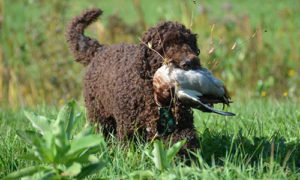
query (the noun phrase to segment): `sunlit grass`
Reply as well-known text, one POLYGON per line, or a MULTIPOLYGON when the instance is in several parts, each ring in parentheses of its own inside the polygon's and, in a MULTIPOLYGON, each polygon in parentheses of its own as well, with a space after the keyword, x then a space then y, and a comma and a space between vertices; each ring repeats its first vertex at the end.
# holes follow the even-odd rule
MULTIPOLYGON (((248 0, 243 1, 231 0, 224 4, 217 0, 207 1, 194 1, 170 0, 154 0, 150 1, 140 0, 102 0, 82 1, 78 0, 66 1, 55 0, 51 1, 25 0, 0 0, 0 107, 0 179, 10 172, 40 163, 25 160, 20 157, 28 152, 28 147, 16 134, 17 129, 33 129, 25 119, 23 112, 24 108, 51 117, 56 117, 59 107, 68 102, 71 98, 82 99, 82 77, 85 69, 80 65, 75 63, 68 50, 64 35, 64 30, 68 20, 78 14, 84 9, 94 7, 103 9, 104 13, 100 20, 89 28, 86 33, 98 39, 104 44, 123 42, 140 44, 139 39, 147 28, 163 20, 173 20, 184 24, 198 34, 198 44, 201 50, 200 60, 202 64, 212 70, 215 76, 223 80, 232 94, 234 102, 231 107, 225 110, 237 113, 236 117, 226 117, 195 111, 195 126, 198 132, 200 146, 194 160, 188 161, 177 157, 171 166, 169 178, 188 179, 282 179, 286 178, 295 179, 300 178, 300 87, 299 37, 300 13, 298 1, 262 1, 258 3, 248 0), (269 100, 277 97, 279 100, 269 100)), ((134 171, 152 171, 158 174, 160 173, 144 152, 153 145, 149 143, 135 143, 131 142, 121 143, 113 138, 108 141, 110 162, 96 177, 112 179, 126 179, 134 171)), ((83 118, 80 125, 84 125, 87 119, 83 118)), ((83 105, 79 110, 85 113, 83 105)))
MULTIPOLYGON (((226 117, 195 111, 195 124, 199 137, 200 147, 197 153, 195 154, 196 158, 186 165, 186 160, 177 157, 168 172, 172 176, 182 179, 197 178, 222 179, 240 179, 251 178, 258 179, 288 178, 295 179, 299 176, 300 160, 300 117, 299 104, 291 101, 272 101, 265 99, 259 100, 250 100, 246 102, 236 102, 226 110, 236 113, 237 117, 226 117)), ((14 112, 9 110, 1 111, 0 125, 1 129, 0 135, 1 139, 0 144, 0 178, 11 172, 24 167, 32 166, 34 162, 22 160, 21 156, 28 153, 27 146, 16 134, 16 129, 32 129, 25 119, 22 109, 14 112)), ((134 171, 145 171, 149 170, 159 175, 159 172, 145 153, 152 145, 149 143, 137 143, 130 142, 120 143, 114 138, 107 141, 110 161, 102 171, 97 174, 97 177, 106 178, 125 178, 134 171)), ((31 110, 52 118, 56 117, 58 108, 50 108, 46 106, 42 106, 31 110)), ((85 118, 82 118, 80 126, 85 125, 85 118)))

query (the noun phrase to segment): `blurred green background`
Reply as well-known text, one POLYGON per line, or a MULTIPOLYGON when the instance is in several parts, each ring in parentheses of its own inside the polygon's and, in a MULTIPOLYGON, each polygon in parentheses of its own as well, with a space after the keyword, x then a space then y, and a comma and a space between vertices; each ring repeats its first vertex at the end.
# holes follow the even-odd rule
POLYGON ((133 43, 139 43, 138 39, 147 28, 163 20, 169 20, 181 22, 198 34, 198 44, 201 50, 200 60, 203 65, 213 71, 216 76, 223 80, 232 94, 234 100, 245 100, 249 98, 273 98, 280 99, 288 98, 294 101, 300 101, 299 79, 300 71, 300 0, 242 0, 219 1, 215 0, 194 1, 190 0, 90 0, 84 1, 80 0, 0 0, 0 29, 1 33, 0 56, 0 100, 2 107, 16 108, 22 106, 34 106, 38 104, 54 105, 61 104, 72 98, 82 100, 82 78, 85 70, 81 65, 74 62, 67 47, 64 35, 65 28, 68 20, 78 14, 86 8, 101 8, 104 12, 99 21, 90 26, 86 32, 89 36, 99 39, 100 43, 109 44, 122 42, 133 43))

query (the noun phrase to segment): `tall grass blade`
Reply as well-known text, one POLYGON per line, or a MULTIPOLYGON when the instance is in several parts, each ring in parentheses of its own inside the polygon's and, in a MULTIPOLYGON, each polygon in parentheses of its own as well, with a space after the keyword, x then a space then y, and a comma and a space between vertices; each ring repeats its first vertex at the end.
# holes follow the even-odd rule
POLYGON ((76 176, 77 179, 81 179, 85 177, 93 174, 98 172, 103 168, 105 167, 106 163, 104 162, 97 162, 99 163, 94 163, 87 166, 83 168, 82 167, 81 173, 76 176))

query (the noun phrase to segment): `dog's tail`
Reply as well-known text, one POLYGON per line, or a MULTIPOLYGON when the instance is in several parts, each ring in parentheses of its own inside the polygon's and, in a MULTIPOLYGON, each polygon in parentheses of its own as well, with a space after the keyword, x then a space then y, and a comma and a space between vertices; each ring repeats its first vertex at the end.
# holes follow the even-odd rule
POLYGON ((70 21, 67 27, 66 32, 66 38, 72 53, 76 61, 84 65, 88 65, 95 54, 95 53, 103 46, 98 43, 98 41, 85 36, 84 33, 84 29, 94 21, 102 14, 102 10, 98 9, 91 9, 84 11, 81 15, 77 16, 70 21))

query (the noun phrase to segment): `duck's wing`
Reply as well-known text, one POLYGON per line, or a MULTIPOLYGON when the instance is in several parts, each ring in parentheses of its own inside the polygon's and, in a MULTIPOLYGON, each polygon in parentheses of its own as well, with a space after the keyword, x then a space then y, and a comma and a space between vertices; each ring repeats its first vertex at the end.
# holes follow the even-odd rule
POLYGON ((202 81, 203 87, 206 93, 205 92, 204 96, 200 97, 201 101, 206 104, 209 103, 223 103, 223 106, 225 103, 228 107, 230 102, 231 103, 230 99, 231 99, 230 95, 226 87, 222 81, 215 77, 213 75, 209 70, 204 68, 201 68, 196 71, 204 77, 198 81, 202 81))
POLYGON ((187 89, 196 91, 206 96, 211 96, 220 98, 225 95, 225 89, 223 88, 224 84, 218 79, 212 76, 212 75, 207 69, 203 68, 199 69, 186 71, 180 70, 175 70, 175 71, 172 75, 176 76, 175 77, 174 79, 176 79, 182 89, 187 89))
POLYGON ((206 104, 214 104, 221 103, 225 104, 229 106, 229 103, 231 103, 227 97, 226 99, 226 96, 221 97, 217 97, 210 95, 205 95, 201 96, 198 96, 198 99, 202 100, 200 101, 206 104))
POLYGON ((177 93, 178 98, 185 104, 200 110, 206 112, 210 112, 226 116, 235 116, 235 114, 230 112, 225 112, 213 109, 213 108, 202 102, 201 101, 198 94, 193 93, 193 91, 187 90, 179 90, 177 93))

